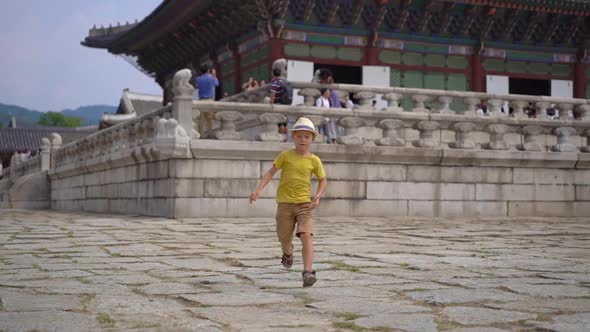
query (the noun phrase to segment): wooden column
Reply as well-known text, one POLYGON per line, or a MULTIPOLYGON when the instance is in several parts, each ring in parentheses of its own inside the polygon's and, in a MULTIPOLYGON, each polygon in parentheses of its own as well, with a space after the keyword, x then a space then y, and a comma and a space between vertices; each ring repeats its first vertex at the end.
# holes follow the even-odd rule
POLYGON ((484 92, 484 84, 483 61, 483 56, 479 53, 474 53, 471 57, 470 63, 471 69, 470 91, 479 92, 484 92))
POLYGON ((581 98, 586 99, 586 91, 587 85, 586 70, 587 66, 582 61, 582 59, 578 59, 578 60, 574 65, 574 98, 581 98))
POLYGON ((270 49, 270 53, 269 55, 271 64, 276 60, 282 58, 284 58, 284 41, 281 39, 275 38, 273 38, 268 40, 268 44, 270 49))
POLYGON ((373 47, 369 46, 365 48, 365 62, 364 60, 365 65, 378 65, 380 64, 379 57, 379 50, 381 50, 377 47, 373 47))
POLYGON ((242 86, 243 82, 242 82, 241 59, 241 54, 239 53, 239 49, 237 44, 235 43, 231 43, 230 42, 229 47, 232 52, 232 54, 234 61, 234 83, 235 87, 234 92, 236 94, 242 92, 242 86))

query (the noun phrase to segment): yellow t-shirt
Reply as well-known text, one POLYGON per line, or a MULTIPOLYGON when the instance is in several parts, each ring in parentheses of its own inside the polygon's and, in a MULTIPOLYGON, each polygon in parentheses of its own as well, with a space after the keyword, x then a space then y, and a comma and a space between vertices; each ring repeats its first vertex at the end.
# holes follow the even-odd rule
POLYGON ((311 180, 312 173, 319 179, 325 178, 325 172, 321 160, 316 155, 312 154, 308 156, 300 156, 293 150, 284 151, 278 155, 274 162, 275 168, 282 170, 279 185, 277 191, 277 203, 303 203, 310 202, 311 180))

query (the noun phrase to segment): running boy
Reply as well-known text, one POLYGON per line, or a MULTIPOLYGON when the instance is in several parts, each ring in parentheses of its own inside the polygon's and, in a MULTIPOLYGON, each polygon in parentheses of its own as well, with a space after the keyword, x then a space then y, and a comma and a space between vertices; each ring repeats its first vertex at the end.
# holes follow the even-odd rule
POLYGON ((293 261, 293 233, 296 227, 296 234, 302 242, 302 253, 304 269, 302 273, 304 287, 312 286, 316 281, 316 274, 312 267, 313 261, 313 225, 312 210, 319 205, 320 198, 325 191, 327 182, 321 160, 309 151, 312 142, 315 138, 317 133, 313 124, 309 119, 302 117, 294 124, 291 135, 296 148, 281 152, 274 161, 273 165, 270 170, 266 172, 256 190, 250 194, 250 203, 258 199, 263 190, 278 170, 282 170, 277 193, 276 231, 283 251, 281 264, 286 268, 291 268, 293 261), (312 173, 319 179, 316 194, 312 200, 310 200, 312 173))

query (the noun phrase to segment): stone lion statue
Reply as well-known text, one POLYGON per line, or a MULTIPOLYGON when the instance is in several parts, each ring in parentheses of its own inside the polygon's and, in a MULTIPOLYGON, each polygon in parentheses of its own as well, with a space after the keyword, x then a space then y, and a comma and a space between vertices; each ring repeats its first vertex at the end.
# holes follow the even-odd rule
POLYGON ((287 75, 288 68, 287 65, 287 61, 285 58, 281 58, 274 61, 272 65, 272 70, 276 69, 280 69, 281 71, 281 78, 282 78, 286 79, 287 75))

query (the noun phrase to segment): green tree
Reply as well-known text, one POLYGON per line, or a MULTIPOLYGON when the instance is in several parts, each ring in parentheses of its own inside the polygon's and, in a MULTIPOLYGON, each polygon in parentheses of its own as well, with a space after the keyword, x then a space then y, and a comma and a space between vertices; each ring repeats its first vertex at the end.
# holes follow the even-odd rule
POLYGON ((44 126, 72 127, 77 127, 82 126, 83 119, 76 117, 65 117, 62 113, 58 112, 47 112, 42 115, 37 123, 38 124, 44 126))

